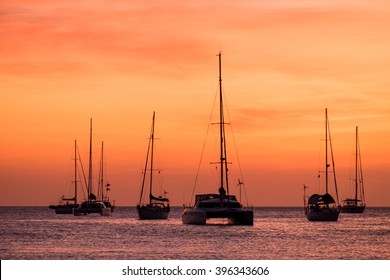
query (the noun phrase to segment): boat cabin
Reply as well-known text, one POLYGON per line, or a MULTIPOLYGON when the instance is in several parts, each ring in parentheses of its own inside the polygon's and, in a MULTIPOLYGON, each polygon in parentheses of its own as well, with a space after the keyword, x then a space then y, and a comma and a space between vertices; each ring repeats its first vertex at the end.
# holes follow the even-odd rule
POLYGON ((230 196, 225 195, 215 194, 200 194, 195 196, 195 206, 199 208, 231 208, 241 208, 242 206, 237 200, 235 196, 233 195, 228 195, 230 196))

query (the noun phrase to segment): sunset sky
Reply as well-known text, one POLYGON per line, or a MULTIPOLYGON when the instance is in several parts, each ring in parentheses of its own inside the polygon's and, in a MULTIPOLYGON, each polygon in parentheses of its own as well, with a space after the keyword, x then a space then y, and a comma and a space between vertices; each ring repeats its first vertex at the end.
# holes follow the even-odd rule
MULTIPOLYGON (((101 140, 104 141, 107 176, 112 186, 110 196, 119 205, 137 205, 153 110, 156 110, 156 128, 157 146, 164 187, 173 205, 189 204, 214 99, 218 89, 218 51, 222 52, 223 87, 234 137, 228 144, 231 152, 231 189, 238 194, 236 152, 233 148, 235 142, 249 203, 256 206, 303 206, 303 184, 308 184, 310 192, 318 192, 317 175, 323 165, 324 111, 328 107, 340 197, 345 198, 353 161, 355 126, 359 128, 367 206, 390 206, 390 1, 378 0, 280 0, 223 1, 219 0, 162 0, 146 1, 124 0, 67 1, 63 0, 1 0, 0 5, 0 86, 1 103, 0 120, 1 135, 0 142, 0 206, 20 205, 45 206, 57 202, 60 196, 69 194, 73 175, 73 144, 77 138, 84 166, 88 166, 89 120, 93 118, 93 151, 94 183, 97 179, 101 140)), ((219 188, 207 181, 211 162, 219 159, 205 156, 195 193, 215 192, 219 188)))

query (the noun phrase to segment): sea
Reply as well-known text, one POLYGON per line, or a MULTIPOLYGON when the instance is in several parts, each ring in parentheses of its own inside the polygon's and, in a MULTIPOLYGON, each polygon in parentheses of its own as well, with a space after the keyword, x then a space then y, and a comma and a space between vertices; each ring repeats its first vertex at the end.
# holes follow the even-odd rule
POLYGON ((305 218, 303 207, 254 207, 254 226, 237 226, 227 225, 224 220, 217 220, 204 226, 183 224, 181 220, 182 207, 171 207, 170 219, 153 221, 138 220, 136 207, 117 207, 110 217, 93 214, 83 216, 59 215, 47 207, 0 207, 0 260, 7 260, 390 260, 390 208, 367 207, 364 214, 353 214, 341 213, 338 222, 310 222, 305 218))

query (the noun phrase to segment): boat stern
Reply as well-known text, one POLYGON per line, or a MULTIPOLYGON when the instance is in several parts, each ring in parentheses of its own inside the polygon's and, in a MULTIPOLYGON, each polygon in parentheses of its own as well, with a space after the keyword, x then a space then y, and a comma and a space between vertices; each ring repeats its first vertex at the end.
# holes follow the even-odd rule
POLYGON ((205 225, 207 216, 205 211, 201 211, 197 210, 194 208, 185 208, 182 215, 182 221, 184 224, 188 224, 205 225))

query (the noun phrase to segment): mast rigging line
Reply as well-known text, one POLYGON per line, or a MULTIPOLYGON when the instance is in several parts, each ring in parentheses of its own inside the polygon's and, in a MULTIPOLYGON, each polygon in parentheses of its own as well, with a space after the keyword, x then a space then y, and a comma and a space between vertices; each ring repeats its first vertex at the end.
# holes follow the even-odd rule
MULTIPOLYGON (((146 177, 146 171, 148 167, 149 163, 149 155, 151 148, 152 134, 154 133, 153 130, 153 123, 152 126, 150 130, 150 135, 148 143, 146 159, 144 167, 144 171, 142 175, 142 180, 141 191, 139 201, 139 205, 141 205, 142 201, 143 193, 145 185, 146 177)), ((154 116, 153 114, 153 118, 154 120, 154 116)))
MULTIPOLYGON (((198 164, 197 171, 192 191, 190 205, 192 205, 193 199, 195 192, 195 190, 199 176, 200 170, 203 160, 204 153, 211 125, 220 125, 221 121, 216 122, 212 122, 214 115, 214 110, 216 106, 217 97, 219 97, 220 91, 219 93, 220 87, 220 82, 218 79, 218 85, 215 94, 211 111, 204 141, 202 148, 201 156, 198 164)), ((244 193, 244 195, 247 206, 249 206, 249 202, 247 194, 243 176, 241 164, 238 154, 238 151, 236 141, 234 135, 233 127, 230 121, 231 120, 230 115, 229 106, 228 108, 226 98, 223 99, 223 104, 227 111, 228 123, 223 118, 222 124, 226 124, 230 126, 234 148, 236 155, 238 165, 239 169, 240 179, 242 182, 244 193)), ((210 164, 216 164, 216 165, 220 164, 220 161, 216 162, 210 162, 210 164)), ((225 97, 225 91, 222 86, 222 93, 223 97, 225 97)), ((225 164, 232 164, 231 162, 225 161, 225 164)), ((226 143, 226 137, 224 137, 223 142, 226 143)))
POLYGON ((364 204, 365 202, 364 184, 362 166, 361 156, 360 147, 360 139, 357 136, 358 151, 359 165, 360 181, 361 185, 360 183, 361 193, 361 198, 364 204))
POLYGON ((339 205, 338 185, 337 184, 336 175, 335 164, 333 150, 332 140, 330 132, 329 122, 329 118, 327 123, 328 127, 329 139, 330 148, 332 163, 332 169, 334 182, 336 195, 337 203, 339 205))
MULTIPOLYGON (((83 166, 81 157, 79 148, 77 145, 77 151, 80 163, 81 168, 84 181, 84 186, 87 191, 88 191, 88 187, 86 186, 88 186, 86 178, 85 173, 83 166)), ((84 197, 84 200, 86 196, 85 195, 85 191, 83 187, 82 189, 84 197)), ((78 175, 81 176, 81 175, 82 174, 78 175)))
POLYGON ((191 196, 190 205, 192 205, 192 200, 194 196, 195 192, 196 185, 199 177, 199 173, 202 162, 208 136, 210 128, 211 124, 212 125, 211 121, 213 116, 213 110, 215 106, 216 100, 219 93, 219 86, 217 86, 216 92, 214 98, 212 106, 212 109, 209 118, 208 124, 204 141, 202 148, 201 156, 198 165, 196 175, 192 192, 191 196))
MULTIPOLYGON (((243 186, 245 198, 247 206, 249 206, 249 201, 247 195, 245 184, 245 180, 244 180, 242 171, 241 164, 238 153, 238 151, 235 138, 235 134, 233 130, 233 126, 229 123, 230 128, 234 145, 234 149, 236 154, 237 161, 239 169, 239 171, 241 182, 243 186)), ((229 108, 227 104, 226 97, 224 100, 226 111, 227 111, 228 119, 231 121, 229 108)), ((242 203, 241 200, 240 202, 242 203)))

